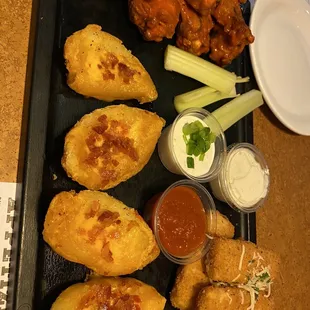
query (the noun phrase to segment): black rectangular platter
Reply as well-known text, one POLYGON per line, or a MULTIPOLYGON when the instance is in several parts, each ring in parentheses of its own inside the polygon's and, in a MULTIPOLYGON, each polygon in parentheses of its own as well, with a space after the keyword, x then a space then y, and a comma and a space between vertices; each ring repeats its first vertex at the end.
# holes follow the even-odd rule
MULTIPOLYGON (((66 38, 74 32, 92 23, 101 25, 104 30, 120 38, 124 44, 142 63, 150 74, 158 90, 159 97, 155 102, 139 106, 135 100, 124 102, 130 106, 135 106, 156 112, 170 124, 177 115, 173 105, 173 96, 200 87, 200 83, 175 73, 165 71, 163 65, 164 51, 168 43, 174 44, 174 40, 165 40, 161 43, 145 42, 135 26, 129 20, 128 15, 127 0, 43 0, 33 2, 33 9, 27 80, 28 86, 25 99, 24 124, 27 129, 25 142, 24 169, 21 198, 17 206, 17 220, 15 224, 14 248, 12 254, 12 261, 8 309, 28 310, 33 309, 49 309, 61 291, 74 283, 84 281, 87 271, 85 267, 67 261, 53 252, 42 239, 43 222, 50 202, 54 195, 65 190, 82 190, 83 187, 69 179, 61 167, 60 160, 62 155, 65 134, 82 116, 109 104, 93 99, 87 99, 73 92, 66 84, 66 73, 63 56, 63 48, 66 38), (53 181, 53 174, 57 174, 57 179, 53 181)), ((108 193, 141 213, 147 200, 182 177, 170 173, 163 167, 156 149, 148 164, 138 175, 108 191, 108 193)), ((166 310, 173 309, 169 301, 169 295, 175 276, 176 267, 161 254, 158 259, 142 270, 131 275, 153 286, 167 298, 166 310)), ((256 242, 255 214, 246 215, 235 212, 223 203, 216 201, 216 207, 230 219, 236 228, 236 236, 256 242)), ((239 142, 253 142, 252 114, 236 124, 226 132, 228 144, 239 142)), ((246 49, 228 68, 241 76, 252 76, 250 60, 246 49)), ((240 93, 248 91, 254 87, 254 82, 238 85, 240 93)), ((248 21, 250 14, 250 6, 247 2, 243 7, 244 17, 248 21)), ((222 102, 211 106, 211 111, 219 106, 222 102)))

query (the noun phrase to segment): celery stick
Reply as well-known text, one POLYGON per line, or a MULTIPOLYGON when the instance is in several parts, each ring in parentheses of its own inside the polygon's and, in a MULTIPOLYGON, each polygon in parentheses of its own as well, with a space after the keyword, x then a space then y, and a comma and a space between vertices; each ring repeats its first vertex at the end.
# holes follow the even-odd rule
POLYGON ((250 81, 250 78, 248 77, 243 78, 241 77, 237 77, 236 82, 237 83, 245 83, 250 81))
POLYGON ((206 86, 180 95, 179 95, 174 98, 174 104, 176 109, 179 114, 186 109, 191 108, 202 108, 213 103, 223 99, 229 98, 233 98, 237 96, 235 86, 229 94, 224 94, 210 87, 206 86))
POLYGON ((260 106, 264 103, 261 92, 257 90, 252 90, 234 99, 228 103, 219 108, 212 113, 213 115, 218 121, 221 125, 223 131, 225 131, 242 118, 260 106))
POLYGON ((194 79, 203 83, 223 93, 228 94, 232 91, 237 81, 237 76, 233 73, 230 72, 207 61, 201 58, 184 51, 174 46, 168 45, 165 54, 165 59, 164 63, 165 69, 170 71, 174 71, 194 79))

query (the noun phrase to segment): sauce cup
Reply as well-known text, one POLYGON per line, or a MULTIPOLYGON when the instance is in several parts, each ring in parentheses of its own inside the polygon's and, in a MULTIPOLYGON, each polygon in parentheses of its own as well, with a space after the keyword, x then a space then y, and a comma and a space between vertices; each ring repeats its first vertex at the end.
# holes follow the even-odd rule
POLYGON ((166 169, 175 174, 184 175, 189 178, 200 183, 206 183, 213 179, 218 175, 226 154, 226 141, 225 136, 220 124, 213 115, 204 109, 190 108, 179 114, 172 124, 165 128, 158 142, 158 152, 162 163, 166 169), (186 165, 187 154, 186 153, 186 145, 183 139, 182 127, 188 122, 196 121, 194 120, 199 120, 203 125, 205 127, 209 127, 211 131, 215 136, 215 141, 211 145, 210 149, 206 152, 204 160, 201 162, 195 157, 195 169, 188 168, 186 165))
POLYGON ((269 192, 270 178, 269 170, 266 162, 262 154, 254 145, 247 143, 238 143, 229 146, 227 155, 220 172, 216 178, 210 182, 210 184, 213 194, 217 199, 227 203, 230 206, 237 211, 247 213, 255 212, 263 205, 269 192))
POLYGON ((216 208, 213 200, 210 194, 205 187, 198 183, 191 180, 182 180, 173 184, 162 193, 158 194, 151 199, 147 204, 144 216, 145 220, 149 224, 153 231, 157 242, 162 253, 171 261, 178 264, 183 265, 189 264, 198 260, 205 256, 209 249, 216 231, 216 208), (178 255, 181 251, 185 253, 182 255, 178 255), (191 198, 187 201, 185 198, 191 198))

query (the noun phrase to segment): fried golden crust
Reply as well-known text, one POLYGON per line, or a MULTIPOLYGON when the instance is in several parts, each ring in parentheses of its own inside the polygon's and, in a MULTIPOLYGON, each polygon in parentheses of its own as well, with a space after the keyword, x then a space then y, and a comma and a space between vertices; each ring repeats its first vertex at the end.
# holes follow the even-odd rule
MULTIPOLYGON (((175 283, 173 288, 171 292, 170 299, 173 306, 179 309, 186 310, 194 310, 196 303, 196 299, 201 288, 209 284, 209 279, 206 274, 205 269, 204 257, 203 259, 185 266, 180 266, 178 270, 175 283)), ((217 210, 216 219, 217 229, 215 234, 217 237, 221 237, 232 238, 234 235, 234 227, 226 217, 217 210)))
POLYGON ((112 276, 129 274, 139 269, 141 269, 152 261, 159 255, 159 249, 151 230, 148 226, 135 210, 126 206, 121 202, 105 193, 92 191, 83 191, 77 194, 73 191, 69 192, 62 192, 54 197, 50 205, 45 219, 43 235, 44 239, 51 247, 54 251, 68 260, 85 265, 100 275, 112 276))
POLYGON ((218 211, 216 211, 216 231, 215 236, 218 237, 226 238, 230 239, 234 237, 235 229, 233 225, 228 219, 227 217, 218 211))
POLYGON ((62 160, 62 166, 71 178, 89 189, 96 190, 105 190, 113 187, 135 175, 142 170, 149 160, 154 150, 162 129, 166 122, 154 113, 124 105, 117 105, 99 109, 85 116, 70 130, 65 139, 64 154, 62 160))
MULTIPOLYGON (((245 290, 233 287, 219 287, 209 286, 202 289, 197 299, 197 303, 196 310, 208 310, 212 309, 221 310, 247 310, 249 307, 251 302, 250 298, 250 294, 245 290)), ((255 305, 255 310, 269 310, 273 309, 273 301, 269 298, 265 298, 261 293, 255 305)))
POLYGON ((163 310, 166 302, 165 298, 158 293, 154 288, 142 282, 132 278, 110 278, 98 277, 100 278, 95 278, 85 283, 74 284, 61 293, 50 310, 91 310, 95 309, 118 310, 163 310))
POLYGON ((255 244, 247 241, 227 239, 217 238, 214 241, 206 257, 206 270, 209 277, 212 281, 230 283, 234 282, 244 284, 248 281, 248 277, 252 277, 253 270, 257 269, 257 266, 266 267, 270 266, 271 277, 272 279, 276 277, 279 271, 279 259, 276 254, 268 250, 257 247, 255 244), (264 259, 260 261, 258 258, 254 259, 258 254, 264 259), (244 252, 243 259, 241 259, 243 251, 244 246, 244 252), (240 271, 239 268, 240 261, 242 262, 240 271))
POLYGON ((202 259, 190 264, 179 267, 177 274, 176 280, 170 296, 170 300, 173 306, 179 309, 186 310, 190 310, 195 309, 194 307, 199 291, 210 282, 204 271, 204 263, 202 259))
POLYGON ((64 48, 64 56, 68 72, 67 83, 76 92, 88 97, 92 97, 109 102, 116 100, 121 100, 136 99, 141 103, 154 101, 158 95, 154 84, 151 78, 138 59, 129 52, 122 43, 122 41, 108 33, 101 31, 101 27, 97 25, 88 25, 83 29, 76 32, 67 38, 64 48))

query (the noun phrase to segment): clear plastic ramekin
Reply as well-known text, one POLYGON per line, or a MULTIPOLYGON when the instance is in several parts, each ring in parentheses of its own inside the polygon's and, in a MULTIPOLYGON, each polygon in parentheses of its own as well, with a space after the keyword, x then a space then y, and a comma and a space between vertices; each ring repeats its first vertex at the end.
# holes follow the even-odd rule
POLYGON ((211 188, 214 196, 219 200, 225 202, 234 209, 240 212, 251 213, 257 211, 264 203, 269 193, 270 179, 269 169, 263 155, 254 145, 247 143, 237 143, 229 146, 227 155, 224 162, 221 170, 217 177, 213 180, 210 183, 211 188), (240 197, 236 197, 233 193, 233 185, 229 183, 228 173, 229 169, 228 168, 237 152, 242 149, 245 149, 249 151, 253 154, 255 159, 260 166, 263 172, 264 176, 265 194, 257 201, 252 203, 252 205, 246 206, 240 195, 240 197))
POLYGON ((175 119, 173 123, 164 129, 158 143, 158 152, 162 163, 166 168, 166 169, 175 174, 184 175, 189 178, 200 183, 205 183, 215 178, 219 172, 225 158, 227 149, 225 136, 220 124, 213 115, 204 109, 191 108, 184 111, 175 119), (173 138, 176 125, 179 120, 186 116, 194 116, 202 120, 216 137, 214 144, 214 148, 215 150, 213 162, 209 170, 204 174, 197 176, 193 176, 183 169, 178 160, 174 146, 173 138))
POLYGON ((176 182, 169 187, 161 194, 155 195, 151 202, 147 207, 146 211, 144 215, 145 219, 152 229, 155 235, 156 240, 161 251, 169 260, 177 264, 184 265, 189 264, 198 260, 205 256, 209 249, 211 245, 212 241, 212 236, 214 236, 216 231, 216 208, 212 197, 205 187, 198 183, 194 181, 190 180, 183 180, 176 182), (180 186, 188 187, 194 191, 199 197, 201 201, 206 215, 207 227, 207 233, 204 241, 202 245, 193 252, 185 256, 180 257, 172 255, 164 246, 160 239, 159 228, 159 211, 162 206, 166 196, 173 189, 180 186))

